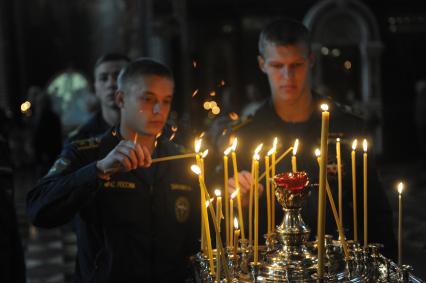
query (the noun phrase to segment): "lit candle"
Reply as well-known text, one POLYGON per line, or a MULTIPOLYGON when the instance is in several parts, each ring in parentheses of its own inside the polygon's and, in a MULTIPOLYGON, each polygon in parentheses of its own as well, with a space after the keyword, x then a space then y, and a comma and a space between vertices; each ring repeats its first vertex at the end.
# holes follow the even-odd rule
POLYGON ((399 211, 398 218, 398 264, 401 268, 402 264, 402 239, 403 235, 402 230, 402 194, 404 187, 403 183, 401 181, 398 185, 398 197, 399 203, 398 207, 399 211))
POLYGON ((338 183, 338 199, 339 215, 340 223, 343 228, 343 204, 342 185, 342 172, 341 153, 341 149, 340 138, 336 138, 336 155, 337 163, 338 183))
MULTIPOLYGON (((234 218, 234 201, 233 201, 237 194, 239 189, 238 189, 231 194, 230 201, 230 219, 229 217, 230 222, 229 226, 232 227, 233 222, 232 222, 234 218)), ((231 228, 229 237, 230 243, 229 241, 229 246, 232 247, 233 243, 233 235, 232 230, 231 228)))
POLYGON ((269 172, 270 168, 269 160, 270 156, 274 150, 274 148, 270 149, 265 157, 265 162, 266 182, 266 189, 267 209, 267 231, 268 237, 271 232, 272 232, 271 223, 271 196, 270 198, 271 192, 271 185, 270 187, 271 180, 269 172))
MULTIPOLYGON (((255 166, 255 162, 254 155, 252 159, 252 163, 251 172, 252 180, 250 188, 249 208, 249 242, 250 246, 253 242, 252 243, 253 237, 252 239, 253 231, 253 213, 254 195, 254 191, 255 183, 259 181, 259 180, 255 181, 255 172, 254 174, 255 166)), ((255 150, 255 152, 259 152, 264 144, 260 144, 255 150)))
POLYGON ((235 182, 237 190, 237 196, 238 214, 239 222, 241 229, 241 237, 244 241, 245 237, 244 228, 243 216, 241 200, 241 194, 239 188, 238 171, 236 154, 235 152, 237 144, 237 138, 234 138, 232 146, 232 155, 231 153, 232 158, 234 173, 235 182))
POLYGON ((240 234, 240 230, 238 228, 238 221, 236 217, 234 220, 234 229, 235 227, 234 234, 234 250, 233 248, 234 257, 236 257, 238 249, 238 239, 240 234))
MULTIPOLYGON (((276 152, 278 140, 275 136, 273 144, 273 149, 274 149, 271 156, 271 164, 272 162, 271 169, 271 177, 273 178, 276 174, 276 152)), ((271 214, 272 218, 271 220, 272 232, 276 231, 275 230, 275 194, 276 193, 272 192, 271 201, 271 214)))
POLYGON ((321 109, 323 110, 322 115, 321 142, 321 155, 319 175, 319 187, 318 210, 318 226, 317 230, 318 254, 318 277, 322 278, 324 274, 325 242, 324 243, 325 235, 325 213, 326 183, 328 148, 328 139, 329 119, 328 104, 322 104, 321 109))
MULTIPOLYGON (((194 147, 196 155, 196 163, 199 168, 201 168, 202 167, 201 162, 201 160, 199 152, 201 148, 202 139, 198 139, 196 138, 194 143, 194 147)), ((207 248, 205 240, 205 233, 204 222, 202 212, 202 208, 201 211, 201 218, 200 216, 201 222, 201 252, 202 250, 205 254, 207 248)), ((202 196, 201 199, 201 208, 204 204, 204 202, 202 196)))
POLYGON ((221 191, 217 189, 216 191, 215 189, 216 201, 216 220, 217 224, 216 235, 216 249, 217 253, 216 260, 216 279, 218 283, 220 280, 221 269, 220 256, 220 250, 219 246, 220 236, 220 228, 222 212, 221 191))
POLYGON ((260 150, 261 146, 258 146, 258 147, 255 152, 254 159, 255 160, 254 165, 254 182, 255 180, 254 187, 254 212, 255 216, 254 223, 254 264, 258 264, 258 242, 259 230, 258 226, 259 222, 259 206, 258 185, 259 163, 259 161, 260 157, 258 153, 260 150))
POLYGON ((351 157, 352 167, 352 178, 353 198, 353 222, 354 228, 353 226, 354 236, 354 240, 356 241, 358 240, 358 236, 357 229, 358 228, 357 221, 357 199, 356 192, 357 194, 356 183, 356 154, 357 142, 356 138, 353 142, 352 147, 351 157))
POLYGON ((207 248, 207 252, 209 260, 210 270, 213 275, 214 273, 214 266, 212 249, 209 223, 207 211, 207 205, 204 185, 204 181, 202 176, 200 167, 196 165, 191 165, 191 169, 194 173, 198 175, 200 188, 201 202, 201 206, 202 218, 204 229, 205 240, 207 248))
POLYGON ((228 177, 228 154, 230 153, 231 149, 229 146, 224 152, 223 162, 224 164, 224 192, 225 212, 225 221, 226 241, 226 245, 230 246, 229 245, 229 234, 232 229, 232 227, 230 227, 229 214, 229 198, 228 177))
POLYGON ((364 247, 365 249, 368 245, 368 204, 367 183, 367 141, 365 138, 363 141, 363 151, 364 149, 363 158, 363 179, 364 199, 364 247))
POLYGON ((297 172, 297 167, 296 154, 298 149, 299 141, 300 140, 296 139, 293 147, 293 154, 291 160, 292 167, 292 171, 293 173, 297 172))

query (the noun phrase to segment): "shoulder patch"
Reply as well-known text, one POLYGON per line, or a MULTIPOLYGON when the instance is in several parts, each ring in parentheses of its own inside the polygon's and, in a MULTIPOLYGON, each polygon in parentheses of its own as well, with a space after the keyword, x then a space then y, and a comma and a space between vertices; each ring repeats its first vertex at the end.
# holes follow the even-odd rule
POLYGON ((175 202, 175 212, 176 218, 179 223, 183 223, 186 222, 189 216, 190 212, 190 203, 188 199, 188 198, 181 196, 182 197, 178 197, 175 202))
POLYGON ((49 171, 48 170, 47 176, 56 175, 54 174, 59 174, 65 170, 67 169, 71 162, 67 159, 62 157, 58 159, 57 159, 49 171))
POLYGON ((170 189, 173 190, 190 191, 192 191, 192 187, 185 184, 175 183, 171 183, 170 185, 170 189))
POLYGON ((95 148, 99 147, 100 143, 100 139, 96 137, 91 137, 93 138, 78 140, 72 142, 72 143, 76 148, 78 150, 83 150, 95 148))

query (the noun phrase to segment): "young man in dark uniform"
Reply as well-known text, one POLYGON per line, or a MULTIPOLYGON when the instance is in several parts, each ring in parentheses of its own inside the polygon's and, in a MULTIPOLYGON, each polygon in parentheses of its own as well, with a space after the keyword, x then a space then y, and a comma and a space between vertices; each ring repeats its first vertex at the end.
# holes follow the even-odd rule
POLYGON ((117 53, 108 53, 99 58, 96 63, 94 69, 94 89, 96 97, 99 99, 101 109, 94 114, 89 120, 74 131, 70 133, 69 137, 65 144, 67 144, 73 141, 85 139, 101 135, 109 128, 118 124, 119 120, 119 110, 115 102, 114 94, 117 88, 117 77, 121 69, 130 62, 130 59, 125 55, 117 53))
POLYGON ((188 257, 196 251, 199 229, 197 187, 193 185, 196 178, 188 171, 190 161, 179 160, 152 164, 152 158, 178 154, 178 147, 168 140, 156 139, 157 134, 162 131, 170 110, 174 86, 173 78, 170 70, 165 66, 150 59, 139 59, 127 65, 119 75, 116 99, 120 112, 120 125, 108 131, 102 137, 71 143, 63 152, 46 177, 42 178, 36 186, 28 195, 28 214, 34 225, 48 228, 64 224, 77 215, 78 257, 76 267, 76 282, 182 282, 187 277, 188 257))
MULTIPOLYGON (((329 151, 328 156, 328 178, 337 206, 337 187, 336 138, 340 138, 342 145, 343 189, 344 201, 343 224, 348 230, 346 237, 353 240, 353 219, 350 151, 353 138, 358 138, 358 179, 357 196, 358 220, 358 238, 363 244, 363 218, 362 169, 361 144, 363 138, 368 138, 363 131, 364 123, 361 118, 352 115, 348 109, 328 98, 321 97, 310 89, 310 70, 313 64, 313 55, 310 49, 309 30, 301 23, 288 19, 284 19, 269 23, 260 34, 258 63, 260 68, 267 76, 271 91, 271 98, 244 124, 233 131, 233 135, 238 137, 238 152, 252 153, 258 144, 264 143, 266 153, 272 146, 274 137, 278 138, 281 147, 278 151, 278 155, 291 146, 297 138, 301 141, 297 155, 297 169, 308 173, 311 183, 318 183, 318 164, 313 150, 320 147, 321 121, 321 113, 320 104, 327 103, 330 109, 329 151)), ((385 253, 392 258, 395 254, 395 243, 392 226, 392 211, 380 184, 375 169, 373 156, 370 152, 368 181, 369 225, 369 242, 385 243, 385 253)), ((317 216, 317 191, 313 190, 312 194, 302 211, 305 221, 311 229, 311 238, 315 236, 317 216)), ((246 197, 250 187, 251 174, 247 171, 241 171, 239 178, 241 191, 246 197)), ((328 203, 326 233, 336 235, 336 226, 328 203)), ((290 155, 278 164, 277 173, 291 171, 290 155)), ((250 170, 251 154, 240 154, 241 162, 241 169, 250 170)), ((276 217, 278 226, 282 218, 282 211, 276 203, 276 217)), ((231 190, 235 188, 235 181, 230 179, 231 190)), ((264 198, 260 203, 265 204, 264 198)))

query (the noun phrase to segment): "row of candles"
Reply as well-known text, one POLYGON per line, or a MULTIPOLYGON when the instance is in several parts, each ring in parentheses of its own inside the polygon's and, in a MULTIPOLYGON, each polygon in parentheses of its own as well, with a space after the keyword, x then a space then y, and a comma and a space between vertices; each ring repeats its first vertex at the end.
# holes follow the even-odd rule
MULTIPOLYGON (((209 196, 205 183, 204 166, 204 159, 209 150, 200 153, 201 145, 201 139, 195 140, 196 164, 191 169, 198 175, 201 192, 201 217, 202 221, 201 242, 201 250, 208 256, 211 274, 215 273, 209 221, 207 210, 209 208, 215 229, 217 254, 216 259, 216 277, 220 279, 220 259, 225 260, 221 238, 221 220, 224 216, 226 246, 231 248, 236 254, 239 236, 244 242, 246 238, 238 176, 238 169, 236 152, 237 138, 234 138, 232 145, 224 151, 223 161, 224 169, 224 191, 225 215, 222 215, 222 199, 220 190, 216 190, 216 212, 209 206, 213 200, 209 196), (229 175, 228 168, 228 157, 230 153, 233 167, 236 189, 230 196, 228 184, 229 175), (233 216, 235 196, 237 201, 238 218, 233 216)), ((265 172, 259 177, 259 168, 260 152, 264 144, 258 145, 254 152, 252 160, 251 173, 253 180, 250 190, 249 213, 249 244, 253 244, 253 259, 255 265, 259 263, 259 181, 266 176, 267 226, 267 235, 273 234, 275 227, 275 196, 271 190, 271 179, 276 173, 276 164, 281 160, 292 150, 291 164, 293 172, 297 172, 297 161, 296 156, 299 143, 297 138, 294 144, 277 159, 277 138, 275 138, 272 146, 265 156, 265 172), (253 205, 254 207, 254 222, 253 219, 253 205)), ((343 231, 342 196, 342 171, 340 138, 336 140, 336 152, 338 180, 338 213, 326 178, 329 114, 327 105, 321 105, 322 111, 321 150, 316 149, 315 153, 320 168, 319 179, 318 222, 317 232, 318 244, 318 276, 322 278, 324 267, 325 207, 326 199, 325 195, 326 191, 331 205, 336 223, 346 256, 348 255, 343 231)), ((367 142, 364 138, 363 143, 363 158, 364 228, 364 247, 368 246, 368 213, 367 168, 368 164, 367 147, 367 142)), ((356 178, 356 159, 357 139, 352 142, 351 160, 352 170, 352 176, 354 231, 353 240, 358 241, 357 224, 357 205, 356 193, 357 189, 356 178)), ((401 240, 402 234, 402 192, 403 184, 398 185, 399 199, 398 246, 398 263, 401 264, 402 244, 401 240)))

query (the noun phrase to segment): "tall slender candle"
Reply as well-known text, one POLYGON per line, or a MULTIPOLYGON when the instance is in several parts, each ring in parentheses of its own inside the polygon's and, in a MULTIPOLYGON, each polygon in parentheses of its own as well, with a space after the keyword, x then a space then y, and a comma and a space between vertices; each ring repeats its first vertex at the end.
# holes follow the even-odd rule
POLYGON ((363 151, 364 149, 363 158, 363 179, 364 199, 364 215, 363 213, 364 219, 364 247, 365 249, 368 245, 368 202, 367 175, 367 141, 365 138, 363 141, 363 151))
MULTIPOLYGON (((233 222, 234 216, 234 199, 238 193, 238 190, 240 189, 238 189, 231 194, 230 201, 230 216, 229 220, 231 223, 230 222, 229 226, 232 227, 232 220, 233 222)), ((233 243, 233 236, 232 229, 230 230, 229 241, 229 246, 232 247, 233 243)))
POLYGON ((341 153, 341 149, 340 138, 336 138, 336 157, 337 163, 338 183, 338 201, 339 217, 341 226, 343 227, 343 202, 342 183, 342 172, 341 153))
POLYGON ((204 182, 203 178, 201 174, 201 170, 199 166, 195 165, 191 165, 191 170, 198 175, 200 188, 201 202, 202 203, 201 207, 202 217, 205 234, 205 239, 207 248, 207 252, 209 261, 210 269, 211 273, 214 274, 215 273, 214 266, 212 249, 209 223, 206 204, 207 204, 206 199, 205 191, 203 186, 204 182))
POLYGON ((351 157, 352 167, 352 178, 353 198, 353 222, 354 240, 357 241, 358 239, 358 234, 357 213, 357 202, 356 175, 356 155, 357 141, 356 138, 353 142, 352 147, 351 157))
MULTIPOLYGON (((271 177, 273 178, 276 174, 276 152, 278 140, 275 136, 273 144, 273 149, 274 149, 271 156, 271 177)), ((272 192, 271 201, 271 220, 272 232, 276 231, 275 230, 275 204, 276 206, 275 199, 275 194, 276 193, 272 192)))
POLYGON ((254 160, 252 160, 251 169, 251 180, 249 196, 249 240, 249 245, 252 245, 253 243, 253 215, 254 195, 254 160))
POLYGON ((317 230, 318 254, 318 277, 321 278, 324 276, 324 270, 325 248, 325 213, 326 183, 328 148, 328 139, 329 119, 328 104, 322 104, 321 109, 323 110, 322 115, 321 142, 321 157, 319 177, 319 187, 318 210, 318 226, 317 230))
POLYGON ((244 241, 245 237, 244 228, 243 216, 241 198, 241 194, 239 188, 238 171, 236 154, 235 152, 237 144, 237 138, 234 138, 232 146, 232 155, 231 153, 232 158, 234 173, 235 182, 238 193, 237 194, 238 215, 239 220, 241 229, 241 237, 244 241))
POLYGON ((267 154, 265 157, 265 162, 266 182, 266 188, 267 208, 267 231, 268 237, 271 232, 272 232, 271 219, 271 180, 269 172, 270 168, 269 159, 274 149, 273 147, 267 154))
POLYGON ((402 194, 404 187, 403 183, 401 181, 398 185, 398 211, 399 209, 398 218, 398 264, 401 268, 402 264, 402 239, 403 235, 402 228, 402 194))
POLYGON ((217 254, 216 259, 216 279, 218 283, 220 280, 221 270, 220 253, 219 244, 218 244, 220 240, 219 240, 221 236, 220 232, 220 228, 222 213, 222 204, 221 191, 219 190, 215 190, 216 200, 216 217, 217 227, 218 227, 216 231, 216 250, 217 254))
POLYGON ((297 172, 297 165, 296 156, 298 148, 299 143, 299 139, 296 139, 293 147, 293 152, 291 160, 292 166, 292 171, 293 173, 297 172))
POLYGON ((254 264, 258 264, 258 247, 259 225, 259 204, 258 185, 259 163, 260 156, 259 156, 258 152, 255 152, 254 159, 255 160, 254 165, 255 182, 254 185, 254 209, 255 213, 254 226, 254 264))
POLYGON ((236 257, 238 249, 238 240, 240 233, 240 231, 238 225, 238 221, 236 217, 234 220, 234 247, 233 251, 234 257, 236 257))
POLYGON ((232 227, 230 226, 229 209, 229 197, 228 178, 229 178, 228 173, 228 154, 230 153, 231 149, 229 146, 224 152, 223 162, 224 166, 224 193, 225 213, 225 230, 226 234, 225 238, 226 240, 225 244, 229 246, 229 234, 231 230, 232 232, 232 227))
MULTIPOLYGON (((203 201, 203 198, 201 194, 201 200, 200 198, 201 204, 201 208, 200 213, 201 211, 201 218, 200 216, 201 222, 201 251, 206 252, 207 248, 205 240, 205 234, 204 221, 203 217, 202 208, 205 202, 205 197, 203 201)), ((195 139, 194 146, 195 151, 196 155, 196 163, 199 168, 201 168, 202 167, 201 162, 201 158, 199 152, 201 148, 202 139, 195 139)))

